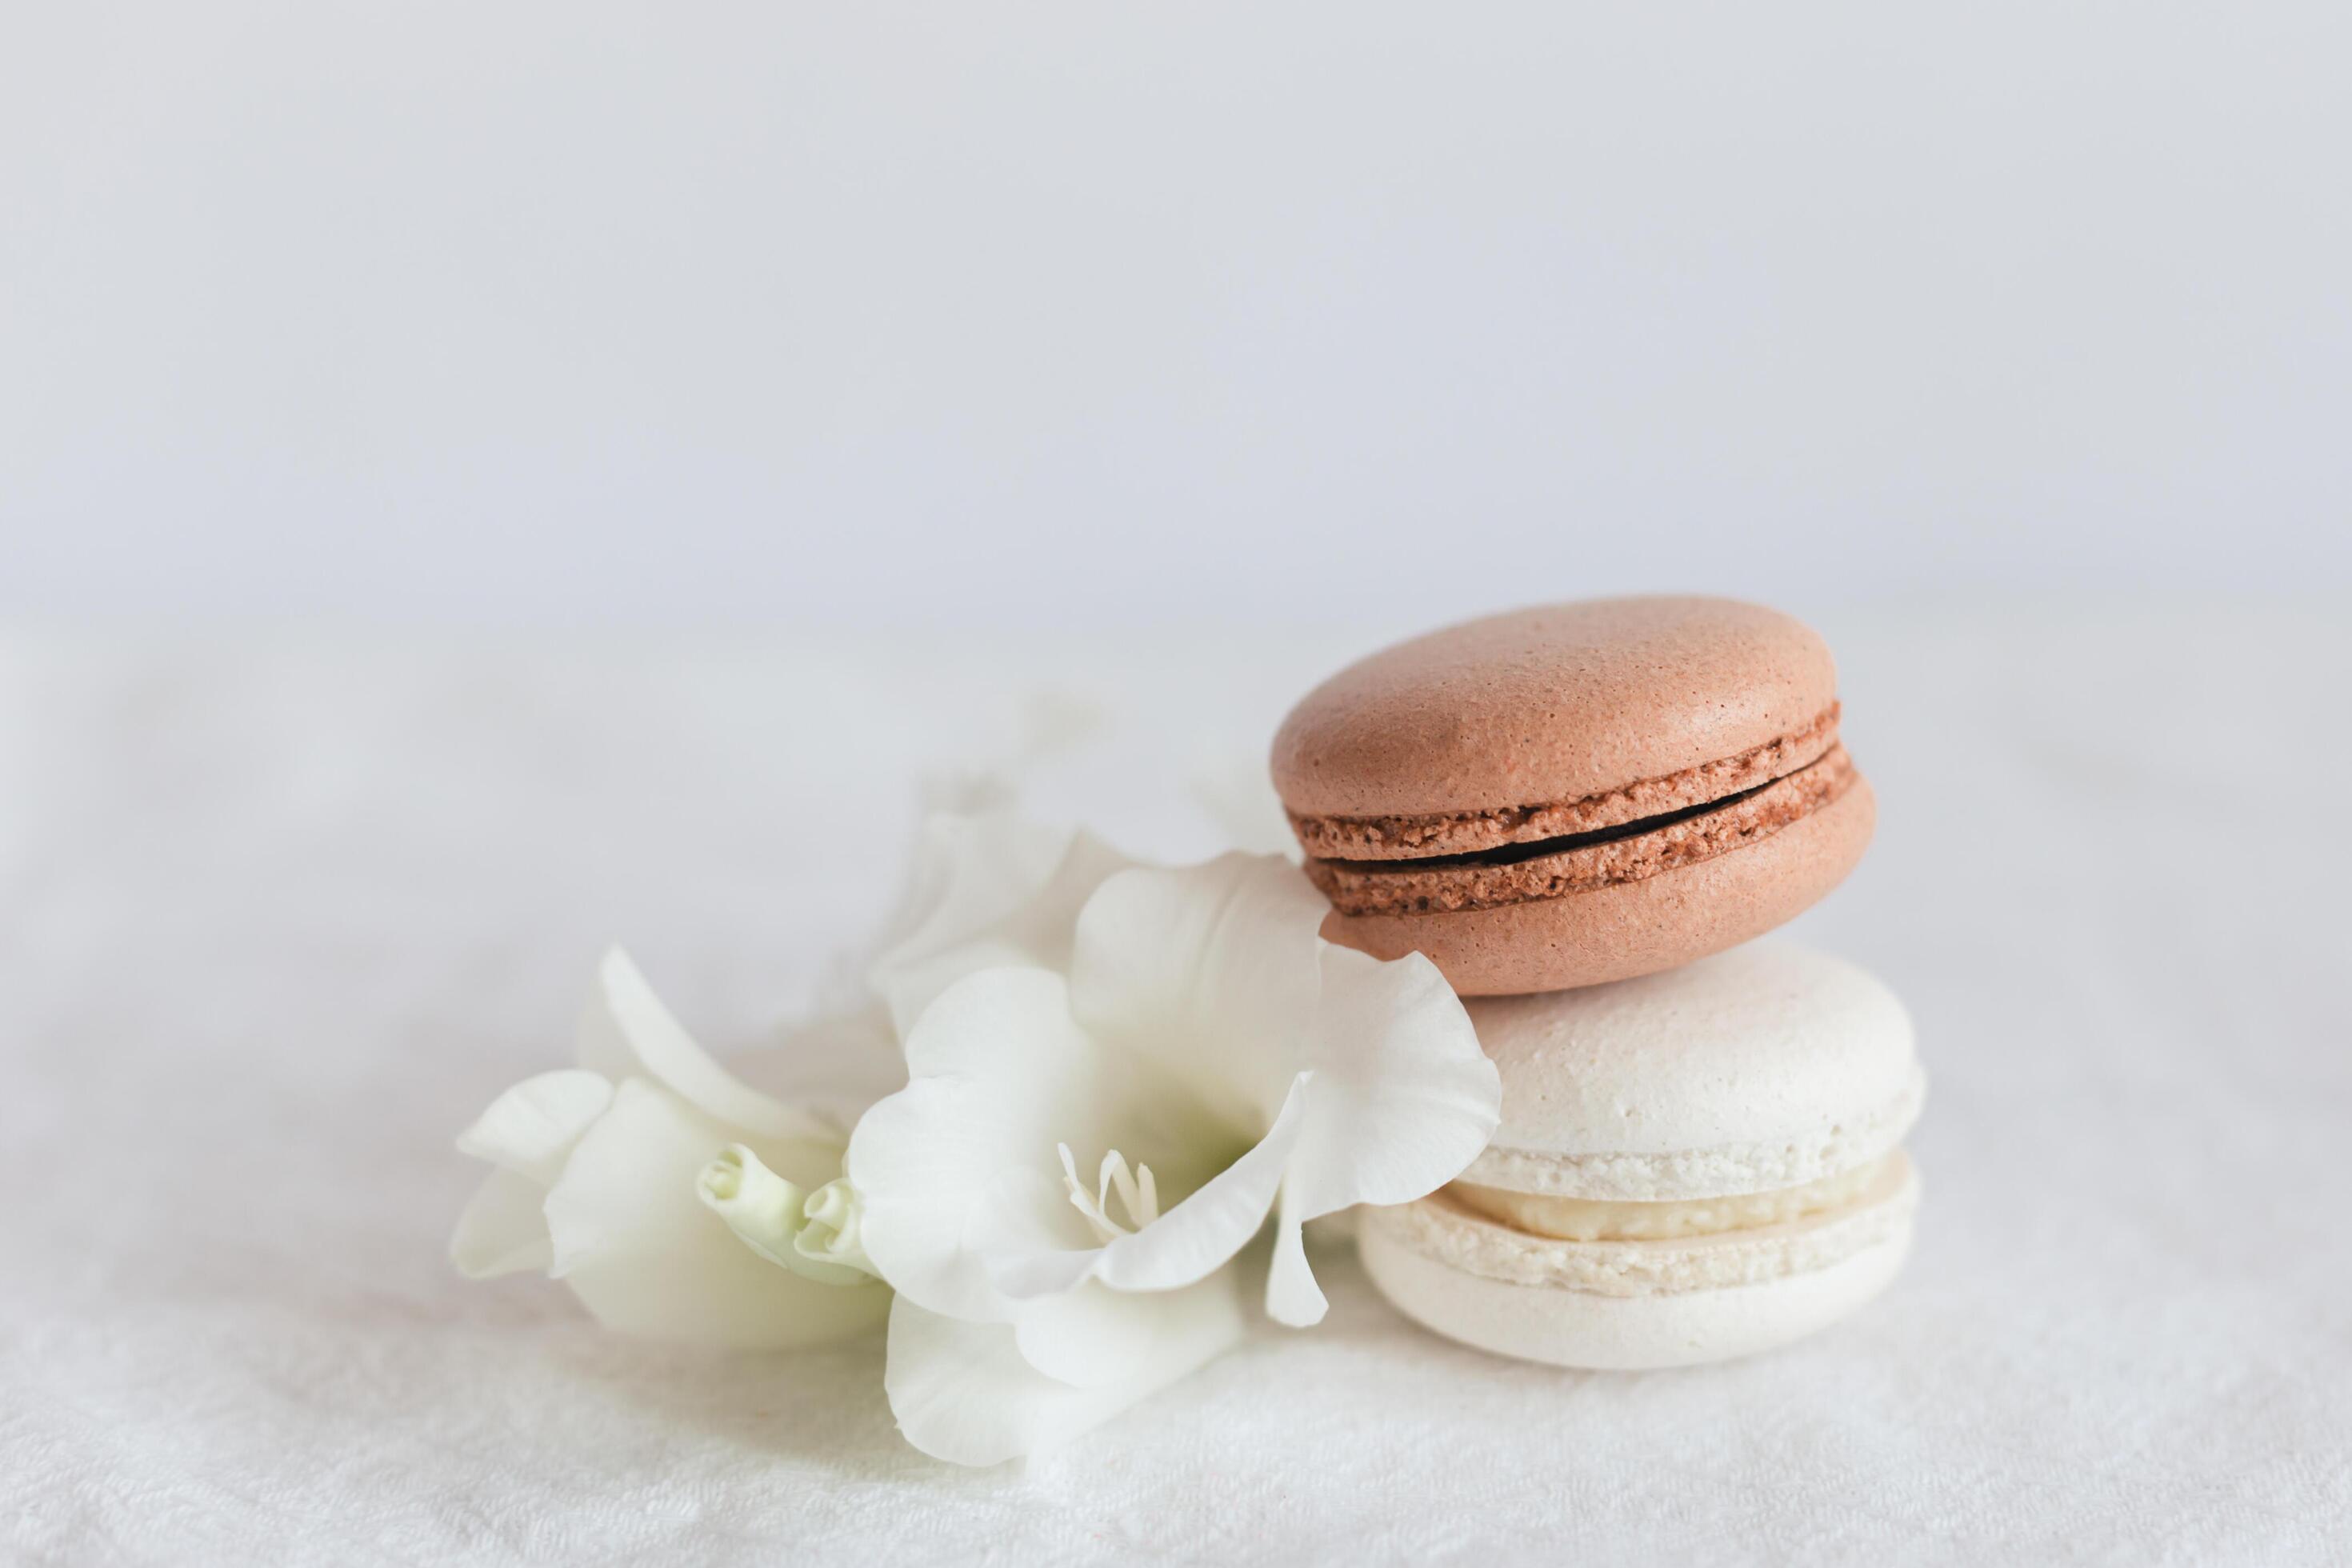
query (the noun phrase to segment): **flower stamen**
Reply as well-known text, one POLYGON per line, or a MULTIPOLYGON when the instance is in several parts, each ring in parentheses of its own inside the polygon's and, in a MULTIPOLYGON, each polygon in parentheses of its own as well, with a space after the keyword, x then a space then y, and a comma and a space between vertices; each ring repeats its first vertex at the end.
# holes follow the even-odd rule
POLYGON ((1160 1215, 1155 1179, 1149 1165, 1138 1164, 1131 1168, 1125 1157, 1114 1149, 1101 1162, 1096 1188, 1090 1193, 1080 1180, 1074 1154, 1066 1143, 1056 1144, 1068 1198, 1104 1244, 1132 1234, 1156 1220, 1160 1215), (1112 1217, 1108 1203, 1115 1192, 1129 1221, 1124 1226, 1112 1217))

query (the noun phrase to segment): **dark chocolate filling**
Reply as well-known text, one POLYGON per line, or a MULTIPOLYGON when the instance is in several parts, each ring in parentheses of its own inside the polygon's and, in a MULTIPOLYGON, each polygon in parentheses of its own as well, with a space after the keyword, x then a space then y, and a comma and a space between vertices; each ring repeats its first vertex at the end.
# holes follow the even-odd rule
POLYGON ((1650 833, 1734 805, 1780 783, 1808 772, 1823 759, 1818 758, 1790 773, 1731 795, 1668 812, 1593 830, 1528 842, 1506 845, 1484 850, 1415 858, 1360 859, 1325 859, 1321 863, 1363 874, 1391 873, 1460 867, 1511 865, 1547 856, 1606 844, 1650 833))

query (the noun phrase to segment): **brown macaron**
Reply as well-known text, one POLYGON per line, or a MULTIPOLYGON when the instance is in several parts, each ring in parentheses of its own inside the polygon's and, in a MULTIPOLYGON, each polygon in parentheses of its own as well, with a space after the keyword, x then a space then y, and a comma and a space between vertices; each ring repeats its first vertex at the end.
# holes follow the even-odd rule
POLYGON ((1825 644, 1800 621, 1759 605, 1702 597, 1638 597, 1542 606, 1467 622, 1380 651, 1330 678, 1292 710, 1275 740, 1271 770, 1315 881, 1335 906, 1324 934, 1381 958, 1426 952, 1462 994, 1507 994, 1580 986, 1664 970, 1734 945, 1780 925, 1829 892, 1860 858, 1874 826, 1873 794, 1839 743, 1835 668, 1825 644))

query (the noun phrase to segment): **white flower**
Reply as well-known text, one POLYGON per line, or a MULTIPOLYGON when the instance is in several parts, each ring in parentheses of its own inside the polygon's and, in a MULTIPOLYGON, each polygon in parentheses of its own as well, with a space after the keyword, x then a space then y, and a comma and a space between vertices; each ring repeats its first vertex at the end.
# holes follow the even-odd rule
MULTIPOLYGON (((838 1174, 845 1139, 837 1122, 751 1089, 703 1051, 663 1006, 625 955, 607 953, 579 1027, 578 1068, 544 1073, 508 1089, 458 1141, 459 1150, 497 1166, 463 1213, 450 1247, 454 1263, 475 1279, 540 1268, 566 1282, 601 1322, 618 1331, 663 1339, 740 1346, 799 1346, 835 1339, 879 1322, 890 1293, 864 1277, 814 1238, 784 1268, 720 1215, 727 1203, 704 1191, 705 1171, 724 1153, 753 1179, 772 1227, 783 1183, 795 1192, 786 1229, 799 1232, 838 1174)), ((823 1039, 801 1038, 799 1049, 821 1049, 823 1039)))
POLYGON ((876 972, 895 1009, 918 1014, 906 1040, 909 1084, 869 1110, 852 1135, 845 1168, 863 1201, 864 1252, 894 1289, 887 1389, 903 1430, 925 1452, 965 1463, 989 1464, 1073 1436, 1205 1362, 1242 1332, 1230 1259, 1276 1215, 1266 1310, 1284 1324, 1312 1324, 1326 1310, 1299 1237, 1304 1221, 1360 1203, 1404 1203, 1448 1181, 1481 1152, 1497 1120, 1499 1085, 1460 1004, 1433 965, 1418 955, 1385 963, 1319 939, 1326 906, 1297 869, 1277 858, 1232 855, 1193 868, 1102 870, 1098 847, 1075 839, 1041 882, 1035 846, 987 846, 976 827, 961 846, 966 872, 1001 859, 1021 866, 1028 897, 1009 905, 999 884, 947 888, 937 907, 964 910, 965 943, 909 943, 876 972))
POLYGON ((996 804, 972 813, 937 812, 920 828, 908 887, 868 972, 868 982, 903 1040, 929 1003, 957 980, 985 968, 1012 964, 1062 970, 1068 966, 1079 908, 1108 877, 1137 864, 1083 829, 1055 829, 1032 822, 1009 805, 996 804))

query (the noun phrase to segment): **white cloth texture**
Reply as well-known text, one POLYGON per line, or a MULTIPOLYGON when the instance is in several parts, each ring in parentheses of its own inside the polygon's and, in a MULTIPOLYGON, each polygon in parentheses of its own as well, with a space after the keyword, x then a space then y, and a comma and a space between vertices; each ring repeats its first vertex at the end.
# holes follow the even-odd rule
POLYGON ((1287 702, 1347 658, 1410 626, 1282 640, 1220 630, 1098 646, 161 637, 12 633, 0 663, 0 1560, 35 1563, 1400 1562, 2326 1562, 2352 1551, 2352 863, 2333 800, 2352 773, 2352 635, 2315 614, 2188 607, 1815 615, 1842 658, 1847 745, 1881 795, 1880 838, 1854 877, 1790 931, 1875 970, 1913 1008, 1932 1089, 1912 1147, 1927 1184, 1917 1253, 1889 1295, 1827 1333, 1751 1361, 1651 1374, 1578 1373, 1499 1361, 1423 1333, 1387 1309, 1344 1251, 1318 1253, 1331 1315, 1305 1332, 1263 1325, 1242 1349, 1072 1447, 1023 1466, 968 1472, 926 1459, 894 1433, 876 1339, 809 1354, 709 1355, 609 1337, 546 1279, 460 1280, 444 1247, 478 1170, 450 1140, 506 1084, 568 1061, 571 1024, 603 947, 623 942, 688 1026, 722 1054, 772 1039, 891 900, 926 770, 994 765, 1037 731, 1093 731, 1037 765, 1031 800, 1143 855, 1195 858, 1227 843, 1204 798, 1267 842, 1263 745, 1287 702))

